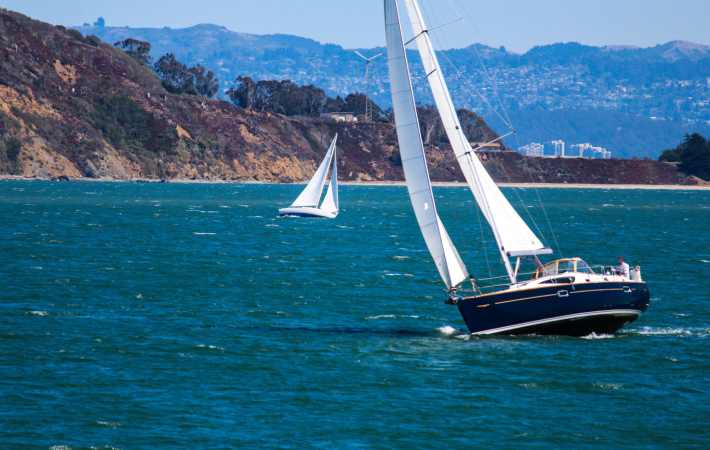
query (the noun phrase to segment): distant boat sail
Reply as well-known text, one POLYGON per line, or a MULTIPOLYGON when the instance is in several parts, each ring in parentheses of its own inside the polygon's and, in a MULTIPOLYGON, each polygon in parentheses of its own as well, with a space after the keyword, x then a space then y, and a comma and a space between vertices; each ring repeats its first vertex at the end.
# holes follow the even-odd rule
POLYGON ((460 124, 419 7, 417 0, 404 0, 422 61, 438 111, 457 160, 478 205, 491 228, 508 275, 509 284, 485 287, 477 284, 468 272, 437 213, 428 172, 396 0, 384 0, 389 71, 395 120, 402 162, 411 202, 424 239, 444 282, 448 289, 449 303, 457 305, 472 334, 524 334, 528 333, 582 335, 615 331, 640 317, 647 308, 650 296, 646 285, 638 277, 633 281, 608 269, 597 275, 579 258, 557 260, 543 266, 536 256, 553 253, 536 236, 498 188, 473 151, 460 124), (537 268, 528 281, 518 281, 520 265, 523 260, 533 261, 537 268), (471 295, 464 297, 461 282, 471 280, 471 295), (517 259, 514 269, 510 257, 517 259))
POLYGON ((336 148, 337 134, 336 134, 326 155, 315 174, 304 190, 290 207, 279 209, 280 216, 316 217, 335 218, 338 214, 339 210, 337 176, 337 153, 336 148), (319 209, 318 206, 332 160, 333 164, 330 183, 324 200, 319 209))

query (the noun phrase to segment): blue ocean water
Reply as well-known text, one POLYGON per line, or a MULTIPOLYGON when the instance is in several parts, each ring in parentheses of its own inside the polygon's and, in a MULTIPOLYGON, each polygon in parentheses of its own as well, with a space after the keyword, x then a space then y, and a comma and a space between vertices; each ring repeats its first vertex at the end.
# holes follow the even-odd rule
MULTIPOLYGON (((341 213, 335 220, 279 218, 276 210, 294 200, 302 186, 252 185, 0 182, 0 448, 245 449, 282 449, 579 448, 708 448, 710 420, 710 192, 647 190, 503 189, 518 207, 522 200, 556 255, 581 257, 591 264, 613 264, 619 254, 640 267, 653 297, 647 315, 617 334, 582 338, 529 336, 470 338, 456 308, 444 304, 443 286, 421 238, 404 187, 341 186, 341 213)), ((441 216, 470 271, 478 277, 503 274, 489 231, 481 227, 470 192, 463 188, 434 188, 441 216)))

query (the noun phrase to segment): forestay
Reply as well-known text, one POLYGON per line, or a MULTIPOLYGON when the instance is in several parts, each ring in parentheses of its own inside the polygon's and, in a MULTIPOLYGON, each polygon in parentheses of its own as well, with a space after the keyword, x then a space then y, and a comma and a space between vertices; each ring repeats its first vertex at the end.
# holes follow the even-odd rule
POLYGON ((331 159, 336 145, 337 135, 336 135, 332 142, 328 151, 320 166, 314 176, 301 194, 291 206, 294 207, 317 207, 319 201, 324 187, 331 159))
POLYGON ((332 172, 331 175, 331 179, 325 199, 321 205, 320 209, 331 212, 335 213, 339 211, 338 200, 337 170, 337 150, 334 150, 332 158, 333 162, 332 172))
POLYGON ((404 172, 410 197, 416 217, 427 246, 446 285, 451 288, 467 278, 468 273, 437 214, 430 182, 418 120, 401 30, 399 15, 396 0, 385 0, 385 20, 390 82, 397 133, 404 172))
MULTIPOLYGON (((514 209, 493 181, 472 149, 462 129, 436 56, 425 24, 416 0, 405 0, 417 44, 437 108, 441 117, 447 135, 470 188, 479 206, 493 230, 500 249, 504 256, 517 256, 543 254, 548 254, 552 251, 544 246, 514 209)), ((505 257, 506 266, 512 274, 510 265, 505 257)))

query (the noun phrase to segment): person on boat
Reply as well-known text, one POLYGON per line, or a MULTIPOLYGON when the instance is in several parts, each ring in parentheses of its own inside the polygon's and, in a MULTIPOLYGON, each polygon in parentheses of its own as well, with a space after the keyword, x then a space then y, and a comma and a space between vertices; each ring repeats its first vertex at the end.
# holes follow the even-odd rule
POLYGON ((618 274, 628 278, 629 276, 629 265, 624 261, 624 257, 619 257, 618 260, 618 264, 615 268, 618 274))

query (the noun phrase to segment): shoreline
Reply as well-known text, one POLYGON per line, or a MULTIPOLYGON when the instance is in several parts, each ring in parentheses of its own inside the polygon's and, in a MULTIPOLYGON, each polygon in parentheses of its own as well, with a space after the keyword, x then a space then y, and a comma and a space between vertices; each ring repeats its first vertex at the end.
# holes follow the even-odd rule
MULTIPOLYGON (((710 190, 710 185, 651 185, 629 184, 585 184, 559 183, 496 183, 498 187, 525 188, 544 188, 599 189, 676 190, 710 190)), ((90 182, 147 183, 213 184, 262 184, 285 185, 293 184, 305 186, 306 182, 296 183, 277 183, 249 180, 244 181, 215 179, 211 180, 203 179, 176 179, 164 180, 148 178, 117 179, 112 178, 70 178, 70 182, 90 182)), ((405 181, 343 181, 338 184, 345 186, 406 186, 405 181)), ((53 181, 49 179, 27 177, 16 175, 0 175, 0 181, 53 181)), ((463 182, 431 182, 433 187, 469 187, 463 182)))

